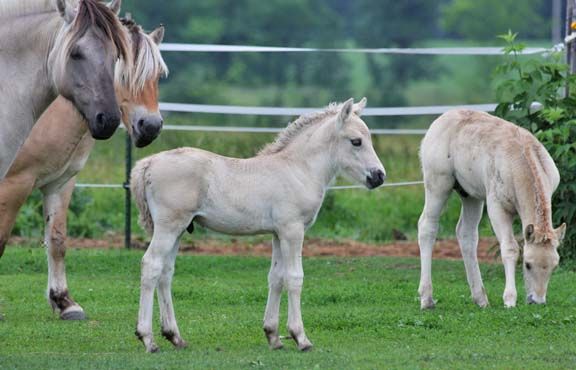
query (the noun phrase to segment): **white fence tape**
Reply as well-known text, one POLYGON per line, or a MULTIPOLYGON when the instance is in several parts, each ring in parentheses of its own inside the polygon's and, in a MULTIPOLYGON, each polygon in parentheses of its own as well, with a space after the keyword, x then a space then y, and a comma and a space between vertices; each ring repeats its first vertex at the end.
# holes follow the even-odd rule
MULTIPOLYGON (((95 184, 84 183, 80 184, 76 184, 76 188, 118 188, 123 189, 125 185, 119 184, 95 184)), ((385 183, 381 186, 382 188, 387 187, 396 187, 405 186, 418 185, 423 184, 423 181, 411 181, 407 182, 385 183)), ((344 186, 334 186, 327 188, 330 190, 337 190, 358 189, 367 189, 363 186, 359 185, 346 185, 344 186)))
MULTIPOLYGON (((242 106, 220 105, 188 104, 174 103, 160 103, 160 110, 167 112, 194 113, 227 114, 225 115, 255 115, 278 116, 296 116, 317 111, 323 108, 308 108, 296 107, 292 108, 276 107, 242 106)), ((496 104, 467 104, 463 105, 447 105, 431 106, 409 107, 384 107, 364 108, 362 116, 404 116, 427 115, 434 115, 441 114, 449 110, 459 108, 469 109, 488 112, 494 111, 496 104)))
MULTIPOLYGON (((252 127, 230 126, 206 126, 184 125, 164 125, 162 130, 171 131, 179 131, 202 132, 218 132, 241 133, 280 133, 284 128, 262 127, 252 127)), ((424 135, 427 130, 425 129, 370 129, 370 132, 375 135, 424 135)))
MULTIPOLYGON (((487 56, 504 54, 502 47, 453 47, 409 48, 315 48, 287 47, 256 46, 238 45, 202 44, 173 43, 164 43, 160 45, 160 51, 175 52, 205 52, 212 53, 216 52, 225 53, 264 53, 293 52, 354 53, 387 54, 426 55, 483 55, 487 56)), ((551 49, 543 48, 525 48, 521 54, 529 55, 546 53, 551 49)))

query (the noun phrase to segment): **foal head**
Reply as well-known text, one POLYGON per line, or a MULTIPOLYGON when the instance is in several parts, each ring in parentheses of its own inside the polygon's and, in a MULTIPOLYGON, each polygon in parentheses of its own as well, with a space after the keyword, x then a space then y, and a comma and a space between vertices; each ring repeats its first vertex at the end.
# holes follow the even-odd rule
POLYGON ((164 37, 164 27, 161 26, 149 34, 145 33, 139 25, 130 20, 122 19, 121 22, 128 31, 131 42, 133 59, 132 63, 127 64, 123 61, 119 61, 116 66, 116 93, 122 114, 122 119, 136 147, 144 147, 151 143, 159 134, 163 125, 163 120, 159 110, 158 97, 158 82, 160 77, 167 75, 168 71, 166 64, 163 60, 158 47, 164 37))
POLYGON ((559 262, 559 255, 557 250, 564 237, 566 229, 566 224, 562 224, 559 228, 547 232, 543 232, 535 228, 531 223, 525 228, 524 235, 525 242, 523 250, 523 270, 528 303, 545 304, 546 300, 547 287, 552 273, 559 262))
POLYGON ((78 110, 87 120, 92 136, 96 139, 107 139, 113 134, 120 122, 120 112, 116 99, 114 89, 114 69, 117 58, 129 60, 129 52, 126 38, 116 14, 119 11, 121 0, 114 0, 108 5, 102 3, 98 0, 80 0, 77 8, 73 8, 64 0, 56 0, 57 7, 60 15, 64 20, 64 25, 57 36, 49 58, 49 63, 54 81, 59 94, 72 102, 78 110))
POLYGON ((355 181, 364 185, 368 188, 372 189, 382 185, 386 177, 385 170, 373 147, 369 129, 360 116, 366 105, 366 98, 363 98, 359 103, 355 104, 352 98, 341 105, 340 111, 338 112, 335 124, 335 141, 333 144, 336 151, 334 158, 343 174, 355 181))

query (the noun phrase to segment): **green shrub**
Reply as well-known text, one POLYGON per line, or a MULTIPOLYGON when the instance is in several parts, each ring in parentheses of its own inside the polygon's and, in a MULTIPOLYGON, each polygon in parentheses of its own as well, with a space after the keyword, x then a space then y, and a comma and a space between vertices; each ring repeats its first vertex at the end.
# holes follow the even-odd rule
POLYGON ((505 51, 508 57, 505 62, 496 69, 495 74, 499 81, 497 89, 497 97, 499 104, 496 110, 496 114, 529 130, 540 140, 549 152, 557 165, 561 178, 560 184, 554 195, 552 203, 554 226, 564 222, 568 225, 564 245, 559 251, 565 260, 576 260, 576 107, 576 75, 570 75, 568 67, 562 60, 562 53, 552 52, 540 59, 532 59, 528 61, 522 61, 518 54, 524 49, 524 45, 516 42, 516 34, 509 31, 508 34, 498 36, 506 42, 505 51), (538 110, 531 108, 533 101, 542 104, 542 108, 538 110), (567 86, 570 92, 566 97, 565 90, 567 86))

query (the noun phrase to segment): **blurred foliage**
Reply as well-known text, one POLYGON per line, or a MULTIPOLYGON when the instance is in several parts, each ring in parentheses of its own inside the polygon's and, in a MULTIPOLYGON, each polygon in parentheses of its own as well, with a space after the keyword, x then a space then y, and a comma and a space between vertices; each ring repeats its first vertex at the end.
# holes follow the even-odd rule
POLYGON ((557 166, 561 177, 561 182, 553 197, 552 204, 554 225, 558 226, 564 222, 568 225, 563 247, 559 249, 561 256, 569 260, 576 259, 576 184, 576 75, 569 74, 568 67, 562 59, 562 55, 554 53, 543 59, 535 59, 524 62, 518 59, 518 54, 524 49, 524 45, 516 42, 517 34, 509 32, 501 37, 507 43, 505 48, 508 58, 496 71, 496 75, 501 79, 497 91, 499 104, 496 110, 496 114, 529 130, 542 142, 551 155, 557 166), (544 106, 539 111, 531 108, 532 102, 539 102, 544 106), (569 96, 564 93, 567 85, 569 89, 569 96))

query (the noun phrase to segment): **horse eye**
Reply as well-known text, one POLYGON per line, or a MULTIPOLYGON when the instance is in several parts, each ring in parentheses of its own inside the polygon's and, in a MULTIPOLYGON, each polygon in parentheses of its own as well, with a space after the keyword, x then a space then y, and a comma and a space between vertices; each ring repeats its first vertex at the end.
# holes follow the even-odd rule
POLYGON ((77 49, 73 49, 70 54, 70 58, 76 60, 80 60, 84 58, 83 54, 77 49))
POLYGON ((530 263, 526 263, 525 266, 527 270, 531 270, 532 267, 530 263))
POLYGON ((357 147, 362 145, 362 140, 358 138, 359 139, 351 139, 351 142, 353 146, 357 146, 357 147))

